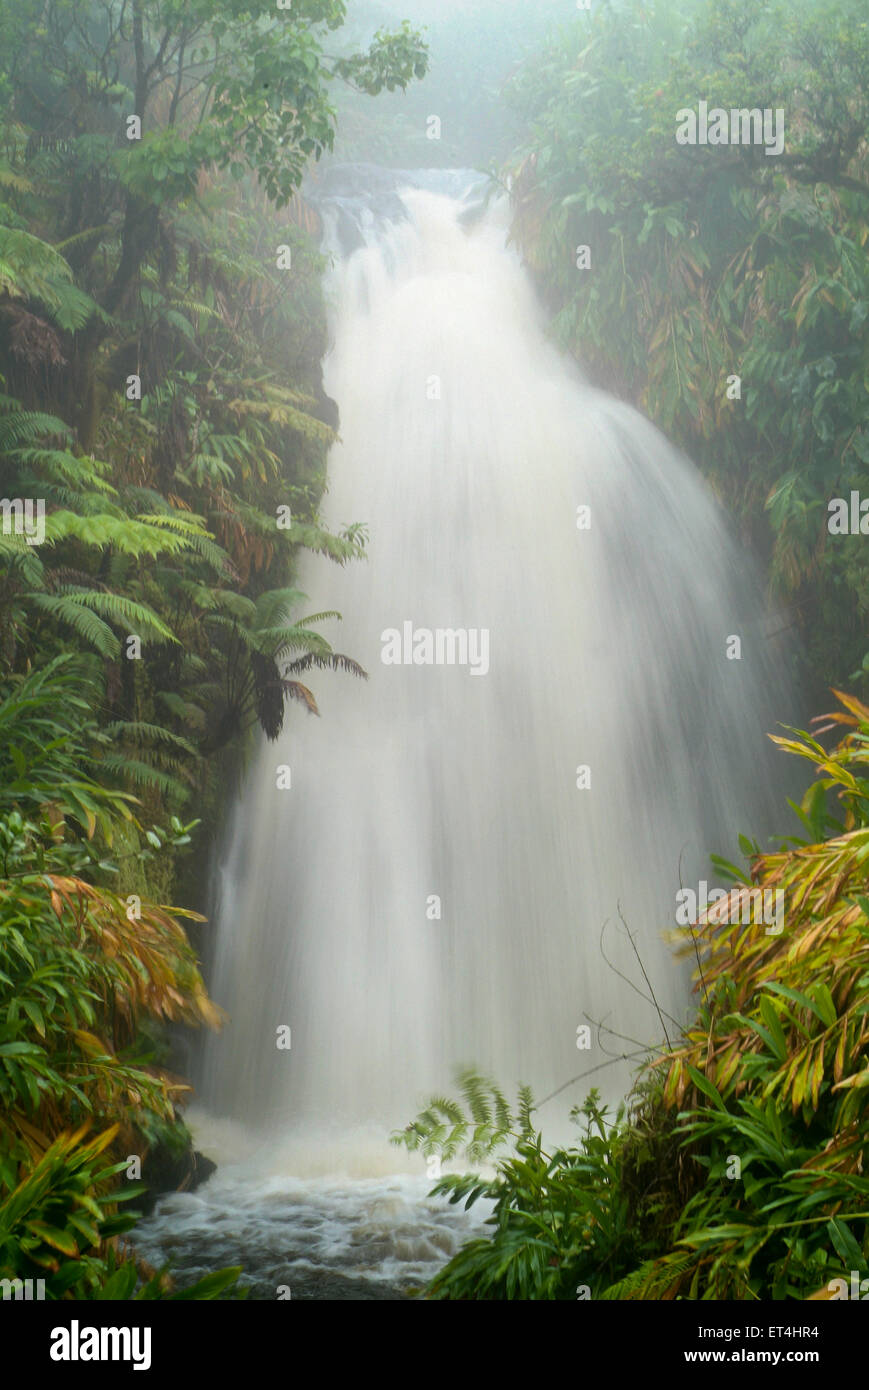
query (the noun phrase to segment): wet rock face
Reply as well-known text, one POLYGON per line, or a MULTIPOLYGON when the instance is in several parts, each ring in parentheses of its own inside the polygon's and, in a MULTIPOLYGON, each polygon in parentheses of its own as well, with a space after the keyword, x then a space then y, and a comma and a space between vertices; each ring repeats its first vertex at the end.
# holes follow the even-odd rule
POLYGON ((304 197, 319 213, 339 254, 345 258, 371 241, 373 235, 387 222, 407 221, 408 212, 399 192, 409 188, 429 191, 464 200, 467 204, 466 219, 472 221, 482 208, 490 181, 487 175, 468 169, 391 169, 365 163, 330 165, 307 182, 304 189, 304 197))
POLYGON ((143 1177, 147 1184, 147 1191, 137 1204, 144 1214, 150 1213, 154 1208, 159 1197, 165 1193, 194 1191, 204 1183, 217 1171, 216 1163, 191 1146, 178 1155, 166 1147, 158 1145, 149 1151, 144 1166, 143 1177))
POLYGON ((485 185, 489 181, 488 176, 472 169, 393 169, 367 163, 333 163, 321 170, 306 186, 306 197, 313 202, 323 198, 354 197, 373 203, 386 200, 404 188, 410 187, 443 194, 452 197, 463 197, 470 184, 485 185))

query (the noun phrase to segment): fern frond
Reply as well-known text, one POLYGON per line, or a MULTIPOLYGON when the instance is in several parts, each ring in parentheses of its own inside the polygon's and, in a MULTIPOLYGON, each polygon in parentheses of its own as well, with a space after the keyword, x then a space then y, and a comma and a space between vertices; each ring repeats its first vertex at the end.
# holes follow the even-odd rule
POLYGON ((285 674, 296 673, 309 669, 313 666, 322 669, 340 670, 354 675, 360 679, 368 679, 368 673, 360 664, 353 659, 343 654, 330 651, 324 654, 320 652, 310 652, 303 656, 285 664, 284 669, 285 674))
POLYGON ((196 728, 201 728, 205 721, 205 713, 201 706, 188 699, 184 698, 175 692, 169 691, 157 691, 155 697, 169 713, 189 726, 196 728))
POLYGON ((67 450, 28 447, 15 449, 13 456, 18 465, 38 470, 44 477, 108 496, 117 497, 117 490, 103 474, 110 472, 111 465, 105 461, 77 456, 67 450))
POLYGON ((70 592, 62 595, 64 600, 90 610, 102 616, 106 621, 113 622, 123 627, 127 633, 146 635, 153 641, 177 642, 175 635, 150 607, 121 595, 92 589, 84 592, 70 592))
POLYGON ((335 431, 321 420, 300 410, 286 401, 250 400, 235 398, 227 403, 227 408, 232 411, 241 419, 252 417, 266 420, 271 424, 294 430, 308 440, 330 446, 337 437, 335 431))
POLYGON ((534 1128, 531 1117, 534 1108, 532 1089, 526 1085, 519 1087, 518 1100, 518 1122, 521 1133, 526 1137, 531 1137, 534 1132, 534 1128))
POLYGON ((56 620, 72 628, 101 656, 114 660, 120 656, 121 648, 120 641, 109 626, 92 611, 68 598, 44 593, 31 593, 24 596, 31 605, 56 620))
POLYGON ((173 797, 180 801, 186 800, 191 789, 177 778, 137 759, 128 758, 120 755, 109 755, 100 760, 100 768, 127 782, 141 788, 153 789, 164 795, 173 797))
POLYGON ((290 614, 297 605, 299 600, 308 597, 296 588, 286 587, 278 589, 268 590, 257 598, 255 605, 256 624, 258 628, 269 628, 288 623, 290 614))
MULTIPOLYGON (((181 517, 176 512, 170 515, 151 515, 147 517, 140 517, 139 521, 146 522, 153 527, 174 533, 178 542, 183 542, 183 548, 193 551, 208 563, 217 575, 230 579, 239 579, 230 557, 214 540, 210 533, 206 531, 200 517, 181 517)), ((182 548, 180 543, 177 548, 182 548)))
POLYGON ((140 744, 164 745, 194 757, 198 754, 196 748, 186 739, 161 726, 141 721, 124 721, 120 720, 109 723, 103 731, 109 738, 127 738, 140 744))
POLYGON ((659 1301, 675 1299, 689 1277, 697 1269, 698 1261, 696 1254, 674 1252, 662 1258, 646 1261, 624 1278, 606 1289, 598 1296, 605 1300, 638 1300, 659 1301))
POLYGON ((295 522, 286 530, 276 532, 280 536, 285 536, 291 543, 299 545, 313 552, 322 554, 342 565, 353 559, 359 559, 365 556, 364 546, 357 540, 337 536, 312 523, 295 522))
POLYGON ((47 436, 55 436, 71 438, 71 432, 68 426, 59 418, 44 412, 29 411, 18 409, 14 409, 0 414, 0 453, 9 453, 25 443, 30 443, 47 436))
POLYGON ((119 551, 138 557, 145 555, 155 557, 165 553, 174 554, 196 548, 193 536, 156 524, 163 519, 154 517, 132 519, 121 516, 116 517, 107 514, 80 516, 67 510, 59 510, 46 515, 46 540, 52 544, 71 536, 84 544, 98 548, 112 547, 119 551))
POLYGON ((14 533, 6 534, 0 531, 0 564, 8 567, 9 571, 16 571, 26 585, 34 588, 42 586, 44 579, 44 567, 33 546, 29 545, 24 536, 14 533))
POLYGON ((287 697, 302 702, 311 713, 319 715, 319 710, 313 693, 302 683, 283 679, 279 683, 281 688, 287 697))
POLYGON ((72 282, 72 269, 57 250, 46 242, 24 230, 0 225, 0 289, 14 298, 39 300, 51 314, 58 326, 69 331, 75 331, 84 326, 93 315, 99 312, 99 305, 72 282))

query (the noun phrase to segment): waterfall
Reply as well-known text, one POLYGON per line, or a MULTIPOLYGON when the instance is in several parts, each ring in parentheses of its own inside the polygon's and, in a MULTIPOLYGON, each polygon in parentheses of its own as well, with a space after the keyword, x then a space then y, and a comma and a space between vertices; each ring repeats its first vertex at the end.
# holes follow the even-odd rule
POLYGON ((542 1097, 583 1071, 590 1075, 539 1112, 543 1125, 598 1084, 612 1097, 625 1091, 631 1067, 610 1059, 663 1036, 690 1008, 687 964, 677 963, 663 934, 674 929, 677 890, 709 878, 709 850, 737 855, 736 832, 764 835, 782 816, 781 778, 766 734, 793 711, 761 593, 712 496, 693 466, 638 412, 590 386, 548 340, 533 290, 508 237, 508 206, 485 198, 480 178, 463 174, 380 175, 325 183, 320 203, 337 257, 329 282, 333 335, 324 380, 340 411, 340 440, 331 450, 323 518, 334 527, 359 520, 369 527, 368 558, 342 568, 306 554, 298 580, 313 609, 342 613, 322 630, 370 673, 367 683, 341 673, 311 672, 321 718, 292 705, 277 744, 262 740, 233 813, 222 862, 211 992, 232 1021, 205 1045, 198 1102, 252 1132, 306 1136, 386 1132, 409 1121, 429 1092, 450 1093, 456 1066, 474 1064, 512 1093, 525 1081, 542 1097), (277 1047, 278 1028, 290 1028, 291 1047, 277 1047), (278 788, 278 768, 289 767, 291 786, 278 788), (650 1003, 637 952, 661 1012, 650 1003))

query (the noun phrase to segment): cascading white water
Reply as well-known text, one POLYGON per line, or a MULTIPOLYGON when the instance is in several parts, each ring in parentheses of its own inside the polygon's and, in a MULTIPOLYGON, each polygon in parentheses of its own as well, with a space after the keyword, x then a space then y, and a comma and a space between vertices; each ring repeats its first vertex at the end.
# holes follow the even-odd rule
MULTIPOLYGON (((692 466, 637 412, 590 388, 545 338, 531 288, 506 238, 507 211, 502 203, 468 221, 464 200, 416 186, 403 191, 401 219, 377 218, 359 197, 352 203, 366 240, 333 274, 334 345, 326 365, 326 388, 339 405, 341 442, 331 452, 324 516, 332 524, 367 522, 370 558, 342 569, 307 556, 299 579, 316 609, 339 609, 329 640, 365 665, 371 680, 313 673, 321 720, 293 708, 278 744, 262 743, 231 823, 231 847, 224 863, 212 994, 232 1018, 222 1035, 208 1041, 199 1097, 209 1110, 257 1131, 283 1132, 335 1159, 322 1134, 344 1135, 352 1152, 362 1125, 384 1135, 410 1119, 427 1093, 449 1091, 455 1066, 473 1063, 512 1092, 524 1080, 541 1095, 633 1046, 662 1037, 658 1016, 604 960, 600 945, 619 970, 646 988, 618 916, 622 911, 664 1014, 684 1016, 688 985, 661 934, 674 923, 675 892, 707 874, 709 850, 733 850, 736 830, 763 831, 771 800, 767 730, 789 713, 762 606, 714 503, 692 466), (488 671, 468 665, 383 664, 385 629, 487 631, 488 671), (578 1051, 577 1028, 591 1019, 611 1029, 578 1051), (278 1026, 291 1027, 291 1050, 276 1047, 278 1026), (280 765, 291 767, 292 788, 276 788, 280 765), (731 636, 741 638, 741 660, 725 655, 731 636), (589 529, 578 527, 578 507, 590 507, 589 529)), ((627 1067, 592 1075, 611 1095, 626 1087, 627 1067)), ((578 1084, 564 1096, 564 1111, 588 1089, 578 1084)))
POLYGON ((224 1033, 206 1041, 193 1132, 220 1169, 200 1191, 167 1196, 135 1235, 141 1254, 189 1280, 222 1264, 242 1264, 255 1298, 395 1299, 427 1278, 486 1215, 482 1201, 469 1214, 429 1197, 424 1161, 387 1145, 388 1130, 407 1124, 430 1092, 451 1092, 454 1067, 469 1063, 494 1076, 509 1094, 524 1080, 542 1097, 587 1072, 536 1112, 547 1137, 564 1138, 567 1111, 597 1082, 611 1100, 627 1090, 629 1067, 608 1058, 662 1037, 662 1025, 618 916, 629 925, 668 1029, 688 1008, 688 978, 662 937, 674 925, 677 890, 708 875, 709 850, 737 853, 734 834, 781 826, 781 774, 764 733, 793 714, 759 594, 698 474, 642 416, 591 388, 546 341, 530 287, 506 239, 506 208, 482 212, 479 179, 459 173, 409 176, 399 200, 400 175, 364 170, 367 194, 349 189, 322 202, 337 241, 359 243, 333 273, 334 337, 325 383, 341 409, 341 444, 332 450, 324 517, 334 526, 361 520, 370 526, 369 560, 342 569, 307 556, 299 579, 316 609, 343 612, 330 637, 370 671, 368 684, 337 673, 312 673, 322 719, 292 708, 279 743, 262 743, 228 827, 228 850, 220 867, 212 995, 231 1015, 224 1033), (476 665, 383 664, 384 631, 487 631, 488 670, 475 647, 476 665), (577 1028, 593 1020, 606 1025, 588 1049, 577 1050, 577 1028), (279 1026, 291 1028, 291 1049, 276 1048, 279 1026), (278 767, 291 768, 291 788, 277 789, 278 767), (726 659, 730 638, 741 638, 741 660, 726 659))

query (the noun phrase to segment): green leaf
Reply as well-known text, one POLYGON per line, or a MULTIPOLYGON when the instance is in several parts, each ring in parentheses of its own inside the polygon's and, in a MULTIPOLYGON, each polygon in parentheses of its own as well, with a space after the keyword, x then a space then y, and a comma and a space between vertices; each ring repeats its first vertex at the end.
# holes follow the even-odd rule
POLYGON ((862 1271, 866 1266, 866 1257, 843 1219, 836 1217, 829 1221, 826 1228, 835 1249, 848 1268, 862 1271))
POLYGON ((811 986, 809 992, 814 1004, 814 1008, 823 1023, 828 1027, 832 1027, 836 1024, 837 1018, 836 1008, 829 990, 823 982, 818 981, 811 986))
POLYGON ((78 1255, 78 1246, 74 1237, 69 1231, 60 1230, 40 1220, 31 1220, 26 1222, 26 1228, 38 1236, 47 1244, 67 1255, 74 1257, 78 1255))
POLYGON ((788 1047, 779 1017, 775 1008, 768 996, 761 996, 759 1003, 760 1011, 773 1042, 773 1050, 779 1061, 784 1061, 788 1055, 788 1047))
POLYGON ((692 1065, 688 1064, 687 1069, 696 1088, 709 1099, 713 1102, 717 1109, 727 1115, 727 1109, 720 1094, 712 1082, 692 1065))
POLYGON ((46 1030, 46 1026, 44 1016, 40 1007, 35 1001, 29 1000, 23 1000, 21 1006, 41 1036, 45 1038, 46 1030))

